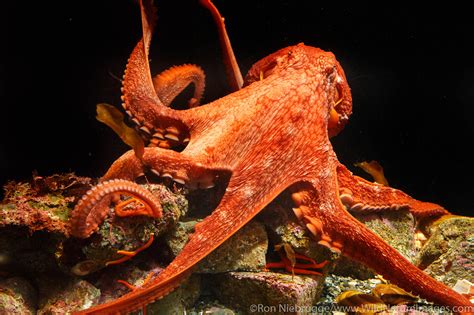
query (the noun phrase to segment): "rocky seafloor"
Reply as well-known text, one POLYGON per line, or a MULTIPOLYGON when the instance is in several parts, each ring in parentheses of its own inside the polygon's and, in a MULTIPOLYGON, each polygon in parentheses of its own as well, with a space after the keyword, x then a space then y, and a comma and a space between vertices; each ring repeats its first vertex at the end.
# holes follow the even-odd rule
MULTIPOLYGON (((151 184, 146 181, 142 185, 161 200, 164 216, 159 219, 144 217, 119 218, 111 205, 109 214, 96 233, 84 240, 70 237, 69 219, 73 208, 81 196, 95 184, 95 180, 70 174, 43 177, 36 175, 27 182, 10 182, 5 187, 5 198, 0 204, 0 314, 67 314, 115 299, 130 291, 130 286, 139 286, 162 270, 183 248, 197 223, 212 211, 218 199, 218 189, 190 192, 175 184, 167 183, 151 184), (152 234, 155 239, 151 246, 131 259, 120 264, 109 264, 122 257, 117 250, 134 250, 147 242, 152 234)), ((376 305, 378 313, 440 314, 449 312, 416 297, 397 291, 397 299, 383 300, 375 296, 377 290, 394 290, 387 281, 366 267, 331 252, 314 241, 293 214, 287 196, 281 196, 254 219, 200 263, 194 274, 176 290, 164 298, 147 306, 147 314, 265 314, 345 313, 341 306, 376 305), (265 270, 266 263, 280 260, 273 247, 280 244, 287 244, 296 252, 318 261, 329 260, 321 275, 296 275, 281 269, 265 270)), ((433 277, 462 293, 468 294, 474 280, 474 218, 449 216, 425 228, 424 234, 417 230, 415 220, 408 211, 384 212, 356 217, 411 261, 433 277)))

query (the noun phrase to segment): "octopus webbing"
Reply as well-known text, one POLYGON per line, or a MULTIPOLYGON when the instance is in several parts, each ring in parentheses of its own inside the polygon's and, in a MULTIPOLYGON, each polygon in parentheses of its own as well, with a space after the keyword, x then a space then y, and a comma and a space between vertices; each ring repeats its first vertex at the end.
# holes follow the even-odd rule
MULTIPOLYGON (((399 211, 406 208, 418 219, 439 216, 450 213, 439 205, 416 200, 401 191, 362 179, 354 175, 338 161, 329 139, 339 133, 347 122, 352 111, 351 93, 343 69, 332 53, 302 44, 281 49, 254 64, 246 76, 242 86, 222 18, 209 0, 201 1, 212 13, 218 25, 226 61, 235 92, 208 104, 197 107, 202 92, 204 75, 198 66, 188 65, 173 68, 153 79, 150 72, 148 54, 155 18, 155 11, 150 1, 142 0, 140 4, 142 18, 143 36, 134 49, 128 61, 123 82, 123 107, 148 144, 141 160, 131 150, 115 161, 103 178, 103 182, 115 179, 132 181, 148 169, 160 176, 170 178, 193 189, 204 189, 219 185, 227 185, 223 197, 214 212, 196 226, 194 233, 180 254, 153 280, 112 302, 96 306, 82 312, 86 314, 124 313, 136 310, 168 294, 191 274, 194 266, 253 218, 267 205, 285 190, 289 190, 294 203, 294 214, 308 229, 318 243, 368 266, 396 285, 441 305, 472 305, 468 299, 427 275, 353 217, 350 213, 373 211, 399 211), (195 94, 187 110, 173 110, 168 104, 189 83, 195 84, 195 94), (178 148, 180 152, 169 149, 178 148)), ((84 219, 94 206, 92 199, 100 207, 101 195, 108 196, 98 187, 93 193, 94 197, 76 207, 73 221, 80 237, 94 232, 84 219)), ((150 201, 137 190, 132 189, 135 197, 150 201)))

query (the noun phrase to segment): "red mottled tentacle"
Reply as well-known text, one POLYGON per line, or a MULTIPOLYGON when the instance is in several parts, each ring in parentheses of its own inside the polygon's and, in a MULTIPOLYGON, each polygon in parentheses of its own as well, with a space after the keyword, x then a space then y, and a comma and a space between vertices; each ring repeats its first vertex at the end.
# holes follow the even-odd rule
POLYGON ((163 113, 168 114, 172 112, 165 106, 164 106, 157 96, 153 85, 148 58, 148 54, 152 33, 156 18, 156 11, 149 0, 140 1, 140 6, 142 21, 143 38, 137 44, 130 56, 125 71, 122 90, 123 94, 124 108, 130 112, 133 117, 141 121, 155 119, 163 113))
POLYGON ((411 197, 402 191, 375 183, 370 182, 360 177, 354 175, 343 165, 339 163, 337 167, 337 173, 340 190, 340 195, 342 203, 347 207, 349 211, 359 213, 386 210, 393 210, 408 209, 416 218, 421 219, 449 214, 447 210, 437 204, 419 201, 411 197))
MULTIPOLYGON (((159 146, 168 148, 180 145, 188 140, 189 142, 189 129, 182 120, 185 115, 188 120, 193 118, 192 113, 184 113, 165 106, 158 96, 153 83, 150 70, 148 56, 149 49, 152 33, 156 18, 156 11, 151 3, 151 0, 140 0, 140 6, 142 21, 143 38, 137 44, 132 52, 128 61, 124 76, 122 92, 123 106, 127 113, 140 131, 145 139, 151 141, 155 146, 159 146), (151 140, 156 137, 155 144, 151 140)), ((172 91, 171 87, 166 87, 158 91, 172 91)))
POLYGON ((227 77, 230 85, 233 91, 239 90, 243 85, 243 78, 230 42, 225 25, 224 19, 220 14, 218 10, 210 0, 200 0, 200 3, 211 12, 217 27, 219 33, 219 37, 224 57, 224 63, 226 67, 227 77))
POLYGON ((98 227, 102 223, 108 212, 108 207, 113 195, 120 193, 133 196, 143 202, 148 211, 138 213, 141 215, 146 215, 158 218, 162 216, 162 210, 160 202, 156 197, 147 190, 135 183, 125 180, 115 179, 117 180, 106 181, 99 184, 87 192, 77 204, 73 210, 70 223, 71 227, 71 234, 76 237, 83 238, 89 237, 98 227))
POLYGON ((454 291, 445 285, 437 281, 412 264, 399 253, 361 223, 351 216, 344 208, 337 195, 337 183, 324 180, 320 182, 307 183, 299 187, 294 198, 298 207, 296 213, 319 242, 333 250, 340 251, 344 254, 370 267, 395 284, 422 297, 441 305, 454 306, 459 305, 472 306, 468 299, 454 291))
POLYGON ((198 66, 190 64, 184 64, 186 65, 174 66, 164 71, 153 78, 153 84, 158 97, 165 106, 169 106, 176 96, 180 94, 189 84, 194 83, 194 94, 192 98, 189 102, 189 107, 194 107, 199 105, 205 89, 205 75, 203 70, 198 66))

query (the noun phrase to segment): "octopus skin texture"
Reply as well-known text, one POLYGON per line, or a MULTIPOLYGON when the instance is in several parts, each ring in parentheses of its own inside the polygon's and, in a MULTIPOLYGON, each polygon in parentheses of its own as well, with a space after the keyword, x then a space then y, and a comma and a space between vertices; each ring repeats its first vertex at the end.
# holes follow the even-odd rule
MULTIPOLYGON (((194 266, 248 222, 283 191, 290 190, 295 206, 294 213, 310 231, 317 242, 367 265, 395 284, 435 303, 450 306, 473 306, 468 299, 435 280, 413 265, 394 249, 354 218, 349 212, 392 211, 407 209, 418 219, 440 216, 449 213, 439 205, 418 201, 398 190, 367 181, 354 175, 338 161, 329 139, 343 129, 352 111, 351 93, 344 72, 332 53, 300 44, 282 49, 260 60, 249 70, 242 88, 231 94, 203 106, 197 106, 203 85, 204 75, 197 66, 187 65, 169 70, 159 79, 152 79, 148 59, 148 51, 155 19, 155 10, 150 2, 143 0, 140 4, 142 17, 143 35, 130 56, 123 81, 123 107, 149 144, 142 158, 138 159, 132 150, 115 161, 102 179, 103 182, 115 179, 134 180, 147 169, 195 189, 227 184, 224 195, 216 209, 198 225, 184 249, 160 274, 143 286, 111 302, 83 310, 80 314, 110 314, 131 312, 167 295, 191 274, 194 266), (187 110, 174 110, 167 105, 189 83, 195 83, 197 94, 187 110), (182 148, 180 153, 169 148, 182 148)), ((90 199, 86 208, 78 206, 74 212, 76 225, 85 224, 83 212, 92 210, 90 199)), ((90 233, 85 227, 75 227, 83 237, 90 233)), ((216 7, 210 11, 219 18, 216 7)), ((208 1, 203 1, 208 8, 213 5, 208 1)))

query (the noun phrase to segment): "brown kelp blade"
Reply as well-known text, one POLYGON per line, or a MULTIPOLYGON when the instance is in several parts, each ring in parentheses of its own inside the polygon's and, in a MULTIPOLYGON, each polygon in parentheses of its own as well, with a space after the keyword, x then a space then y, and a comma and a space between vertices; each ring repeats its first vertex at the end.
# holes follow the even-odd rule
POLYGON ((123 142, 132 147, 135 152, 135 155, 141 160, 144 153, 144 143, 142 139, 138 133, 132 128, 126 125, 124 121, 124 116, 118 109, 111 105, 106 103, 102 103, 97 105, 97 114, 96 119, 110 127, 122 140, 123 142))
POLYGON ((372 176, 375 182, 381 184, 385 186, 389 186, 389 184, 384 174, 383 168, 380 164, 380 163, 376 161, 372 161, 368 162, 364 161, 365 162, 355 163, 355 167, 356 166, 360 168, 372 176))

